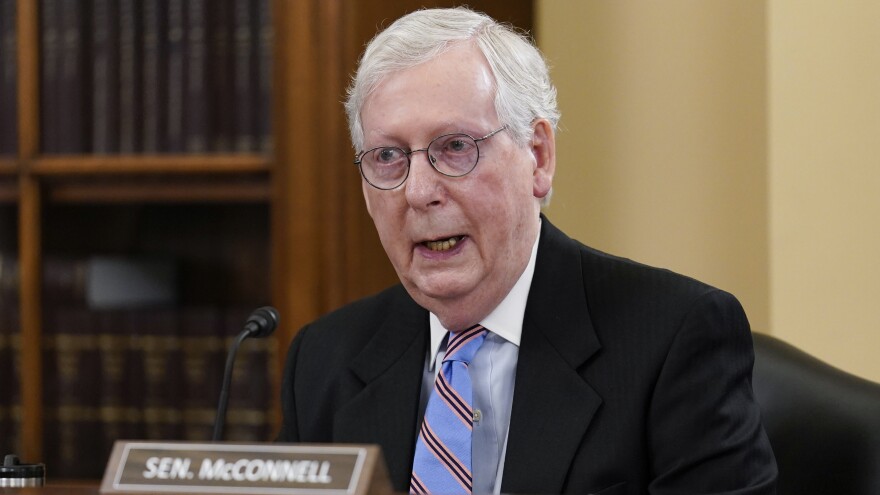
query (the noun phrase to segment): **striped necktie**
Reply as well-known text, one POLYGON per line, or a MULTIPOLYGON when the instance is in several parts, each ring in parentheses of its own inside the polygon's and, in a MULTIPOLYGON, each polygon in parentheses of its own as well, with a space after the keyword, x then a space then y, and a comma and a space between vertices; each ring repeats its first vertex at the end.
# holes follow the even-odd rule
POLYGON ((468 370, 468 365, 483 342, 487 331, 480 324, 458 333, 450 333, 447 347, 440 372, 436 379, 434 388, 429 399, 417 442, 410 488, 411 494, 455 494, 472 492, 471 455, 472 430, 473 426, 472 385, 468 370))

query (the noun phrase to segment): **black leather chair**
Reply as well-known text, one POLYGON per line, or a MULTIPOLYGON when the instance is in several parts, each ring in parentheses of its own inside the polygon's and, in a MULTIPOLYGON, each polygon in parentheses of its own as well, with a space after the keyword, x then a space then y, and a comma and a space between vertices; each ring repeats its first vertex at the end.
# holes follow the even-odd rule
MULTIPOLYGON (((837 369, 770 335, 754 333, 755 359, 753 387, 762 412, 764 424, 775 453, 779 469, 778 495, 880 495, 880 384, 865 380, 837 369)), ((875 351, 880 359, 880 348, 875 351)))

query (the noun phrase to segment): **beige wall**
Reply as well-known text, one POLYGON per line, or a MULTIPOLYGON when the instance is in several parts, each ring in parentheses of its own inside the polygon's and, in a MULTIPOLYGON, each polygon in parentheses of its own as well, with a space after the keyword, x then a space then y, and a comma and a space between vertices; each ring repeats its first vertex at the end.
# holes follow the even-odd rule
POLYGON ((873 0, 856 1, 788 0, 768 3, 770 134, 769 156, 771 271, 771 325, 775 334, 842 367, 880 382, 880 2, 873 0))
POLYGON ((766 136, 764 10, 759 2, 725 1, 702 2, 686 1, 640 2, 553 0, 538 3, 538 40, 551 62, 563 116, 558 137, 558 174, 549 216, 571 234, 595 247, 697 277, 736 294, 743 303, 755 329, 766 329, 769 323, 766 226, 766 136))
POLYGON ((771 332, 849 371, 880 381, 880 359, 869 359, 880 347, 880 311, 870 301, 880 295, 879 253, 880 157, 878 53, 880 30, 875 29, 880 3, 851 1, 841 13, 838 2, 745 0, 639 2, 603 0, 537 0, 537 38, 552 64, 563 116, 558 142, 559 166, 549 217, 572 235, 595 247, 688 274, 735 293, 743 303, 755 330, 771 332))

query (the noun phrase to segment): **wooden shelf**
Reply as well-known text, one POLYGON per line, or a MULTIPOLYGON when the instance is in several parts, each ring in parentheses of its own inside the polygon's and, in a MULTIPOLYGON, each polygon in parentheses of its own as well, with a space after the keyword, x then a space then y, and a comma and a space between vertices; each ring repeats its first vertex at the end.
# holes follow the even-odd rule
POLYGON ((253 179, 239 181, 219 180, 210 181, 202 180, 179 180, 169 179, 158 181, 122 179, 100 181, 47 183, 48 200, 55 203, 213 203, 217 202, 232 203, 269 203, 271 187, 267 176, 253 179))
POLYGON ((195 155, 189 154, 161 155, 43 155, 30 162, 26 168, 30 172, 38 176, 131 174, 235 174, 261 172, 269 172, 272 162, 271 157, 257 154, 195 155))
POLYGON ((17 183, 13 181, 0 180, 0 204, 9 203, 14 203, 18 201, 19 197, 17 183))
POLYGON ((19 171, 18 162, 14 159, 6 157, 2 157, 0 160, 0 176, 13 175, 17 174, 19 171))

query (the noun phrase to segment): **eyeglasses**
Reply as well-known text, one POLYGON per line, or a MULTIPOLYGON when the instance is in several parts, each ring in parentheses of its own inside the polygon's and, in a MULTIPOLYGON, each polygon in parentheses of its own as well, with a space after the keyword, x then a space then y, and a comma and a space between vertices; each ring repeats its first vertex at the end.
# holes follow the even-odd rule
POLYGON ((480 138, 476 138, 464 133, 445 134, 433 139, 426 148, 407 151, 397 147, 381 146, 360 153, 354 161, 366 181, 373 187, 383 190, 393 189, 403 184, 409 175, 412 153, 425 151, 430 164, 438 173, 450 177, 460 177, 468 174, 475 168, 480 156, 478 143, 487 139, 507 128, 506 125, 480 138))

